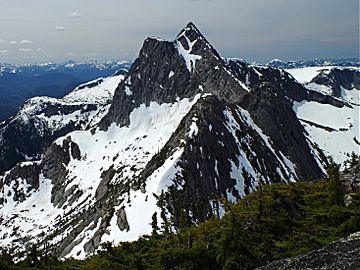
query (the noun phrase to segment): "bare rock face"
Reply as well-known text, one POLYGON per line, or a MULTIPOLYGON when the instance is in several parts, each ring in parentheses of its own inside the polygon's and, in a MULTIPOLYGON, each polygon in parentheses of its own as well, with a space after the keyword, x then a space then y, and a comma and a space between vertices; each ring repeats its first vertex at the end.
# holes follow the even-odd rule
POLYGON ((197 102, 180 124, 161 152, 148 163, 142 174, 144 179, 152 173, 179 147, 183 148, 183 154, 176 164, 180 172, 173 179, 174 185, 169 187, 170 211, 175 217, 182 209, 186 209, 189 225, 192 221, 189 213, 197 213, 192 215, 195 220, 205 220, 211 216, 216 215, 217 209, 207 206, 208 202, 213 200, 214 196, 225 197, 229 199, 240 198, 253 190, 255 182, 261 178, 265 183, 285 182, 310 176, 315 179, 324 176, 311 153, 301 125, 292 109, 290 102, 276 86, 269 83, 264 82, 243 97, 239 104, 228 103, 214 95, 206 97, 197 102), (292 161, 297 170, 292 171, 288 161, 292 161), (191 133, 192 126, 196 126, 196 132, 191 133), (236 185, 243 180, 242 188, 236 185), (263 136, 269 137, 268 142, 263 136))
POLYGON ((355 233, 346 238, 334 242, 318 250, 316 250, 295 257, 273 262, 263 267, 257 268, 259 270, 300 270, 304 269, 323 270, 331 270, 335 269, 340 270, 355 270, 360 268, 360 259, 359 255, 360 251, 360 233, 355 233))
MULTIPOLYGON (((4 185, 8 185, 13 184, 13 188, 14 194, 10 194, 15 202, 20 202, 25 201, 28 194, 29 193, 34 190, 37 190, 39 186, 39 175, 40 169, 39 165, 35 163, 36 164, 19 164, 5 176, 1 182, 0 180, 0 189, 2 189, 4 185)), ((0 200, 1 203, 5 202, 3 196, 0 200)))
MULTIPOLYGON (((283 93, 290 101, 295 101, 299 102, 304 101, 313 101, 324 104, 329 104, 340 108, 348 105, 341 100, 335 99, 331 95, 327 95, 314 91, 308 89, 298 82, 288 73, 286 71, 268 67, 256 66, 249 66, 245 61, 234 59, 227 61, 234 73, 251 88, 256 88, 258 84, 265 82, 270 83, 283 93)), ((359 80, 358 76, 359 72, 346 70, 353 75, 347 75, 352 77, 354 82, 359 80)), ((340 81, 336 83, 340 85, 340 81)))
POLYGON ((116 172, 112 166, 107 170, 102 173, 101 176, 102 179, 97 188, 95 194, 96 200, 99 200, 105 196, 109 189, 109 184, 116 172))
POLYGON ((130 229, 130 227, 127 220, 126 213, 124 209, 125 208, 121 208, 117 211, 116 216, 117 214, 117 224, 120 230, 123 231, 129 231, 130 229))
POLYGON ((352 202, 353 198, 354 195, 360 192, 360 164, 358 159, 353 156, 353 160, 350 162, 350 166, 343 171, 340 175, 340 179, 342 183, 344 189, 345 195, 345 204, 348 205, 352 202))
POLYGON ((304 130, 297 117, 292 109, 292 105, 281 90, 271 83, 264 82, 260 84, 254 89, 246 97, 242 103, 242 105, 250 114, 254 120, 265 133, 270 137, 274 144, 274 148, 279 150, 293 161, 297 168, 298 179, 303 179, 310 176, 316 179, 323 177, 323 172, 319 169, 314 158, 311 154, 309 146, 304 136, 304 130))
POLYGON ((99 125, 100 129, 106 130, 113 122, 121 126, 129 124, 129 114, 135 108, 144 103, 148 106, 152 100, 158 103, 172 103, 179 99, 188 97, 190 98, 201 92, 210 92, 229 102, 237 102, 246 92, 242 83, 231 73, 230 68, 192 23, 189 23, 178 35, 176 40, 172 42, 161 40, 157 38, 147 38, 144 42, 138 58, 134 62, 128 74, 127 79, 122 82, 118 87, 108 114, 102 120, 99 125), (192 57, 195 59, 189 61, 187 57, 192 57))

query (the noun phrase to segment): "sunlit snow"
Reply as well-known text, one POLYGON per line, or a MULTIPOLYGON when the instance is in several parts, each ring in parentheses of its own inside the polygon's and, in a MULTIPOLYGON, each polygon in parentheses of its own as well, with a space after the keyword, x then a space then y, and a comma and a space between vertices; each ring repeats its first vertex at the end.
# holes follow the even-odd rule
POLYGON ((62 101, 67 102, 79 102, 92 103, 105 104, 111 100, 118 85, 124 78, 124 74, 110 77, 97 79, 86 83, 86 84, 81 85, 76 88, 66 96, 62 98, 62 101), (93 84, 98 84, 95 86, 88 87, 93 84))
POLYGON ((341 108, 338 108, 328 104, 322 104, 315 102, 305 102, 294 102, 293 108, 298 117, 299 118, 323 126, 322 127, 303 122, 302 123, 309 134, 310 139, 319 145, 322 150, 329 156, 332 156, 336 163, 343 163, 347 158, 346 154, 350 153, 353 151, 359 153, 359 146, 354 139, 360 142, 359 133, 359 109, 360 107, 355 105, 351 108, 345 106, 341 108), (334 131, 327 130, 325 129, 330 127, 334 131))
MULTIPOLYGON (((74 185, 85 193, 76 201, 81 202, 89 196, 94 198, 96 190, 91 187, 97 186, 101 179, 101 173, 109 169, 115 163, 115 170, 119 167, 123 168, 120 173, 115 174, 112 181, 114 183, 130 180, 137 176, 154 155, 164 146, 180 122, 200 96, 199 94, 192 100, 184 99, 172 104, 158 104, 152 101, 149 107, 142 105, 134 110, 130 115, 130 125, 126 127, 119 127, 114 124, 106 131, 98 131, 93 134, 89 131, 80 131, 69 133, 68 137, 79 146, 82 157, 81 161, 73 158, 67 166, 69 177, 73 181, 67 186, 67 190, 74 185)), ((104 241, 117 239, 117 241, 135 240, 139 235, 150 232, 151 215, 157 210, 156 201, 152 196, 165 188, 172 183, 167 181, 178 172, 174 164, 181 153, 178 151, 161 167, 146 181, 146 193, 131 190, 129 196, 130 203, 125 205, 125 209, 130 228, 130 232, 122 232, 117 228, 115 216, 110 222, 111 226, 109 234, 105 234, 102 239, 104 241), (141 211, 141 216, 137 215, 141 211)), ((55 142, 61 146, 64 138, 60 138, 55 142)), ((78 248, 71 252, 71 256, 77 256, 78 248)))

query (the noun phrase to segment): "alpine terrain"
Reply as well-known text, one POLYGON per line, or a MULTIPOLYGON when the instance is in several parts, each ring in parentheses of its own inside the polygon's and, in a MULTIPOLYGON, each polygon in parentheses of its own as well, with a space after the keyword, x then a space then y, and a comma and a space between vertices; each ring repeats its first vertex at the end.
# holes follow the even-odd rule
POLYGON ((266 66, 250 65, 241 59, 223 59, 195 26, 190 22, 172 42, 153 37, 145 40, 137 58, 128 71, 121 71, 111 77, 103 78, 81 85, 61 99, 38 97, 26 101, 15 116, 0 124, 0 212, 0 246, 18 254, 34 243, 60 257, 83 258, 96 251, 102 242, 109 241, 115 243, 134 240, 144 234, 150 234, 155 226, 171 231, 224 214, 223 199, 234 202, 255 190, 261 183, 285 183, 324 177, 331 156, 336 163, 343 163, 351 152, 359 153, 359 108, 360 74, 358 68, 328 66, 291 69, 279 69, 266 66))

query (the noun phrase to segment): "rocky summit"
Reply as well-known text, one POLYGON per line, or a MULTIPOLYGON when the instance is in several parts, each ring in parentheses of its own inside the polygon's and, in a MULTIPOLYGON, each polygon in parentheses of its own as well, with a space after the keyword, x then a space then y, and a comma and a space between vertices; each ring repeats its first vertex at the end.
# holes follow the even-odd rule
POLYGON ((316 179, 325 176, 329 155, 340 164, 359 147, 358 120, 359 70, 352 68, 309 68, 286 70, 248 64, 242 60, 222 58, 193 23, 189 23, 172 42, 152 37, 145 40, 138 56, 128 71, 80 86, 61 100, 38 99, 27 101, 15 117, 0 125, 1 197, 0 246, 20 253, 35 242, 57 256, 83 258, 91 254, 99 248, 100 243, 108 241, 115 243, 134 240, 141 235, 151 233, 154 219, 159 227, 168 224, 168 230, 176 230, 180 223, 190 225, 224 213, 222 198, 234 202, 256 189, 260 183, 284 183, 307 179, 316 179))

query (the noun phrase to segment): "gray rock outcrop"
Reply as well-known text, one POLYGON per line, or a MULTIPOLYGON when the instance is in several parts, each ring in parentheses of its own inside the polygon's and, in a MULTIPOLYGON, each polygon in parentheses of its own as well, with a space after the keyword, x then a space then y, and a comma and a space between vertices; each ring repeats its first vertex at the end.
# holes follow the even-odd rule
POLYGON ((273 262, 263 267, 257 268, 257 270, 306 270, 356 270, 360 268, 360 233, 355 233, 346 238, 334 242, 318 250, 315 250, 295 257, 273 262))

